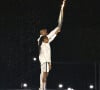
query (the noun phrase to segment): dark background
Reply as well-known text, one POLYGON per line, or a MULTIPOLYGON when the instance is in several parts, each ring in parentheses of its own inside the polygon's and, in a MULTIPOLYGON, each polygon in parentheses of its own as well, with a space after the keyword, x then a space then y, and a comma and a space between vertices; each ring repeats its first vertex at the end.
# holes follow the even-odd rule
MULTIPOLYGON (((37 57, 37 41, 36 41, 39 36, 39 30, 42 28, 47 28, 49 32, 57 26, 57 22, 59 14, 61 3, 62 0, 2 0, 4 1, 0 1, 0 88, 20 88, 20 84, 24 82, 25 82, 29 83, 29 87, 38 87, 39 85, 39 70, 40 72, 39 61, 35 62, 33 61, 33 57, 37 57)), ((54 67, 51 73, 48 83, 51 83, 55 81, 55 84, 48 84, 48 87, 55 88, 58 82, 62 81, 66 83, 66 87, 71 84, 71 85, 79 90, 83 88, 85 88, 82 90, 86 90, 88 83, 94 83, 94 74, 95 76, 94 69, 94 63, 99 63, 100 55, 100 20, 99 15, 100 17, 99 8, 99 4, 97 1, 89 0, 84 0, 82 1, 78 0, 76 1, 68 0, 65 6, 64 13, 64 19, 63 23, 62 30, 57 37, 51 44, 52 50, 52 61, 55 62, 53 66, 54 67), (52 75, 54 75, 55 79, 54 78, 52 82, 52 75), (70 81, 69 83, 66 81, 70 81), (62 76, 61 74, 62 71, 62 76)))

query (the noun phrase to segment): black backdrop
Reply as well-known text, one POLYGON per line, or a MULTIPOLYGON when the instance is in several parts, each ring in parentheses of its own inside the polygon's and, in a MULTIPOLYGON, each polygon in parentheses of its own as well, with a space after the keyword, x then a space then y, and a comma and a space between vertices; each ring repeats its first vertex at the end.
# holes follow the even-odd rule
MULTIPOLYGON (((30 82, 32 79, 32 71, 36 70, 35 72, 39 73, 38 68, 39 70, 39 65, 36 64, 34 65, 33 62, 32 58, 37 55, 37 45, 36 40, 39 35, 39 29, 43 27, 47 27, 48 31, 51 31, 57 24, 57 19, 59 12, 61 1, 56 1, 48 0, 50 1, 44 0, 33 0, 35 1, 29 0, 30 1, 24 0, 26 1, 20 0, 2 0, 4 1, 0 1, 0 82, 2 83, 1 87, 15 88, 19 87, 19 83, 22 82, 29 80, 30 82), (32 68, 36 66, 37 70, 32 68), (27 75, 27 71, 28 73, 28 78, 27 75)), ((100 3, 89 0, 79 1, 79 0, 75 2, 71 0, 70 0, 66 6, 65 11, 64 20, 63 24, 62 31, 54 41, 51 45, 52 49, 52 59, 54 62, 58 62, 62 61, 68 63, 82 63, 80 64, 87 63, 91 63, 98 62, 99 64, 100 54, 100 29, 99 31, 100 25, 99 10, 99 4, 100 3)))

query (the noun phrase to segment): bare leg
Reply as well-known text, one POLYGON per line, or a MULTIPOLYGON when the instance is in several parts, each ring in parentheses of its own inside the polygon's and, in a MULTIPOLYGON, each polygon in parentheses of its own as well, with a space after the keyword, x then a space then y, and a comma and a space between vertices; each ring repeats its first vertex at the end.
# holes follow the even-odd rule
POLYGON ((43 72, 43 76, 42 81, 44 90, 46 89, 46 84, 47 80, 48 72, 43 72))
POLYGON ((40 77, 40 90, 45 90, 46 86, 47 76, 48 76, 48 72, 41 72, 40 77))
MULTIPOLYGON (((45 72, 41 71, 40 78, 40 90, 45 90, 46 88, 46 83, 49 72, 45 72)), ((49 71, 51 68, 50 69, 51 65, 49 64, 49 71)))

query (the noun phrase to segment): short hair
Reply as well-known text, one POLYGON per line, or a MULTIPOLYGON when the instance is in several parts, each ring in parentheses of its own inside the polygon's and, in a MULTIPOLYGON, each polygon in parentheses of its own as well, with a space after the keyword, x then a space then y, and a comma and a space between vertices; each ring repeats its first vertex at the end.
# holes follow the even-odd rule
POLYGON ((46 28, 42 28, 42 29, 39 30, 41 31, 48 30, 46 28))
POLYGON ((47 31, 47 29, 43 28, 45 29, 41 29, 40 32, 41 34, 42 32, 43 31, 47 31))

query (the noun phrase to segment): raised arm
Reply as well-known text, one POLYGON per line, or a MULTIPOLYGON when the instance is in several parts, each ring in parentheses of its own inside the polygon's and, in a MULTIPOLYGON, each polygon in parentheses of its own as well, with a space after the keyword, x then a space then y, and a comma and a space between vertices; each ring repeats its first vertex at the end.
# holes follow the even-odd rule
POLYGON ((56 35, 57 34, 53 35, 53 37, 49 39, 49 43, 50 43, 55 39, 56 35))
POLYGON ((62 4, 59 16, 58 21, 58 26, 47 35, 47 36, 49 39, 53 37, 54 36, 56 32, 60 32, 58 31, 62 29, 61 28, 63 20, 63 13, 65 2, 67 0, 64 0, 62 4))
POLYGON ((63 18, 63 14, 65 2, 67 0, 64 0, 61 6, 61 8, 58 20, 58 27, 62 28, 60 27, 62 27, 63 18))
POLYGON ((56 33, 57 32, 61 29, 58 27, 57 27, 53 30, 47 35, 48 39, 51 39, 56 33))
POLYGON ((52 42, 60 31, 60 30, 61 29, 57 30, 53 36, 49 39, 49 43, 52 42))

